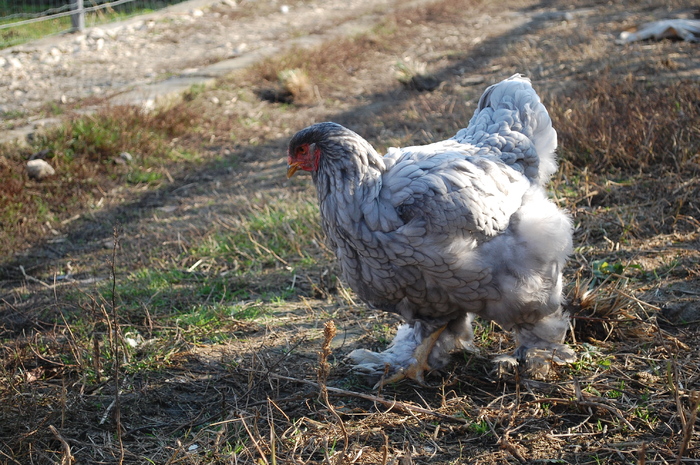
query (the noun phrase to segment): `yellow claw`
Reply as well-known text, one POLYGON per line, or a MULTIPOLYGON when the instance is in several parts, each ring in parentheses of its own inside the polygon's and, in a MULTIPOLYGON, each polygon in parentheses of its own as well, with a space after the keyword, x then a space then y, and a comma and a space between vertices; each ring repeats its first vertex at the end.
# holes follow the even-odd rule
POLYGON ((429 357, 442 332, 446 329, 447 325, 444 325, 433 332, 425 339, 421 343, 414 352, 415 363, 405 369, 402 369, 388 378, 380 380, 373 388, 376 389, 399 381, 407 378, 412 379, 423 385, 425 384, 424 373, 429 372, 431 368, 428 362, 429 357))
POLYGON ((288 165, 287 174, 287 178, 291 178, 300 167, 301 163, 297 162, 288 165))

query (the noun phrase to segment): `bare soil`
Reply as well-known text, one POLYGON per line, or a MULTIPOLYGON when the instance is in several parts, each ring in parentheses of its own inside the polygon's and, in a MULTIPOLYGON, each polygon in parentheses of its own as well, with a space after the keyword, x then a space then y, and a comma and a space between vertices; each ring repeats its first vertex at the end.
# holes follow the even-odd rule
MULTIPOLYGON (((1 357, 0 463, 71 463, 71 454, 80 463, 356 463, 376 464, 447 463, 694 463, 700 460, 696 415, 699 402, 697 298, 700 293, 698 241, 697 127, 698 45, 671 41, 616 45, 618 32, 641 22, 670 17, 691 17, 698 6, 684 1, 645 2, 545 1, 510 0, 497 3, 469 1, 394 7, 371 33, 263 62, 191 97, 200 118, 196 129, 178 137, 178 143, 208 155, 203 163, 169 166, 161 184, 118 185, 106 174, 91 192, 92 204, 59 213, 61 220, 22 241, 0 267, 0 311, 1 357), (378 147, 424 143, 449 137, 466 123, 483 88, 518 71, 530 77, 552 114, 561 139, 561 171, 552 182, 552 195, 571 212, 576 224, 576 251, 566 271, 571 312, 576 316, 571 342, 580 359, 574 366, 554 366, 546 379, 527 379, 519 373, 496 373, 490 359, 513 348, 509 334, 482 322, 477 328, 480 353, 455 355, 452 365, 430 376, 428 387, 406 382, 375 392, 344 363, 343 356, 355 347, 383 348, 399 319, 368 309, 332 278, 335 266, 322 245, 308 252, 319 259, 308 267, 277 257, 254 278, 229 280, 230 291, 246 291, 244 310, 258 314, 257 318, 223 317, 214 331, 179 324, 162 328, 154 309, 165 294, 172 310, 214 300, 239 302, 226 291, 200 296, 205 276, 224 276, 238 264, 223 260, 202 260, 193 250, 220 234, 231 233, 244 214, 274 203, 315 197, 309 178, 285 179, 285 144, 295 131, 320 120, 333 120, 352 128, 378 147), (140 270, 181 271, 186 277, 171 289, 155 291, 128 302, 108 292, 115 273, 115 287, 140 270), (278 70, 303 68, 311 81, 314 98, 303 104, 272 102, 260 98, 279 88, 278 70), (125 368, 90 378, 85 367, 107 361, 111 320, 120 323, 124 338, 135 341, 125 368), (689 139, 658 137, 669 113, 688 128, 689 139), (683 158, 653 156, 674 153, 679 145, 688 149, 683 158), (274 300, 263 296, 292 288, 292 295, 274 300), (645 98, 655 94, 661 108, 644 107, 645 98), (403 84, 406 69, 422 78, 403 84), (337 327, 337 334, 323 333, 329 320, 337 327), (427 76, 439 83, 428 91, 423 85, 427 76), (624 108, 605 105, 611 94, 624 108), (622 139, 638 126, 643 136, 622 139), (121 314, 111 319, 114 303, 121 314)), ((43 185, 27 181, 26 188, 40 191, 43 185)))

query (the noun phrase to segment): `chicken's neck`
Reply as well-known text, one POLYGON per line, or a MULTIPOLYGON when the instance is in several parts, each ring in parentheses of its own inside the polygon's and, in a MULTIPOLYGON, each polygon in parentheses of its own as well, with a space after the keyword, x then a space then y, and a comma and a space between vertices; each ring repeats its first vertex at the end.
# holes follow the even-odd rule
POLYGON ((344 230, 351 229, 361 221, 366 204, 375 202, 381 188, 381 176, 386 168, 383 159, 366 140, 350 130, 319 145, 323 152, 318 170, 312 174, 316 187, 324 226, 329 227, 330 223, 337 226, 342 225, 344 230))

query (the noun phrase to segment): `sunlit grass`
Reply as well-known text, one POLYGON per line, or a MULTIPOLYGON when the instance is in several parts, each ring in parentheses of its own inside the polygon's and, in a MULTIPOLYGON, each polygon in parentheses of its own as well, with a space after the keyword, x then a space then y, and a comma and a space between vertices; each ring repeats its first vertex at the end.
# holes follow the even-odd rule
POLYGON ((319 224, 318 208, 314 201, 302 200, 273 199, 260 206, 252 206, 249 212, 234 222, 208 236, 191 250, 191 255, 215 258, 229 263, 236 273, 256 272, 275 267, 291 268, 295 266, 311 266, 323 256, 328 257, 319 224))
MULTIPOLYGON (((49 16, 45 19, 26 24, 0 29, 0 49, 23 44, 30 41, 71 31, 73 27, 70 14, 62 17, 54 18, 49 16)), ((137 1, 114 8, 110 7, 88 12, 85 15, 85 26, 88 28, 122 20, 138 15, 149 13, 172 4, 179 3, 183 0, 175 0, 171 1, 137 1)), ((16 1, 10 5, 6 5, 7 2, 2 2, 2 15, 17 14, 23 14, 23 16, 10 19, 4 19, 0 16, 0 26, 16 23, 32 18, 41 16, 35 16, 49 10, 49 7, 26 2, 18 5, 16 1)), ((71 11, 61 7, 60 13, 71 11)), ((93 6, 89 2, 85 2, 85 7, 93 6)))

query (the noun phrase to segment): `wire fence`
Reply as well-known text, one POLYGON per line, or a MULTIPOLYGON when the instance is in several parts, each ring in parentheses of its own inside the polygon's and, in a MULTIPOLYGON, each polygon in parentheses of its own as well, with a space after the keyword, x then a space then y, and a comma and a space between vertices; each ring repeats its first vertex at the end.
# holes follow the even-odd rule
POLYGON ((39 38, 71 31, 77 31, 90 27, 154 11, 187 0, 31 0, 27 1, 7 0, 0 0, 0 49, 9 47, 39 38))

